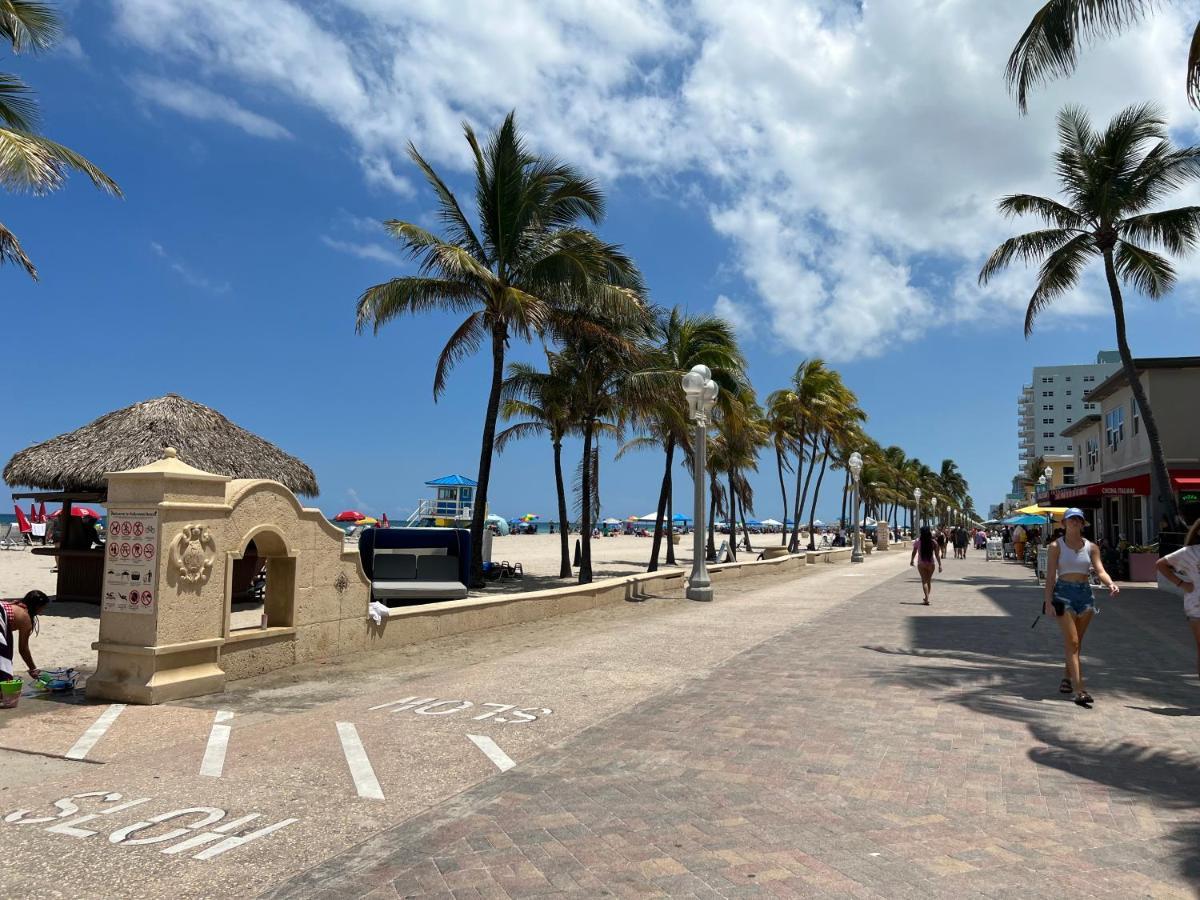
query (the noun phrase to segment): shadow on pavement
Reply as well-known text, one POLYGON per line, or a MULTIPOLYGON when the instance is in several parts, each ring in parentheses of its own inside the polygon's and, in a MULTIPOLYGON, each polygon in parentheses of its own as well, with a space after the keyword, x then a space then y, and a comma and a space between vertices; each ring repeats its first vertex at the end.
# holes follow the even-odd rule
MULTIPOLYGON (((935 583, 933 614, 909 619, 910 647, 866 646, 873 652, 910 657, 912 666, 874 671, 876 679, 920 691, 941 692, 940 699, 982 714, 1025 723, 1042 746, 1028 752, 1033 763, 1146 799, 1158 808, 1176 810, 1200 818, 1200 758, 1177 745, 1196 742, 1192 724, 1185 719, 1170 746, 1156 748, 1118 739, 1092 741, 1069 733, 1076 720, 1053 702, 1069 704, 1072 715, 1103 717, 1107 708, 1174 717, 1200 717, 1200 690, 1196 683, 1194 641, 1184 623, 1179 599, 1150 588, 1123 588, 1119 598, 1111 599, 1097 591, 1100 612, 1084 638, 1084 677, 1097 702, 1092 710, 1077 709, 1056 687, 1063 674, 1061 635, 1055 623, 1044 617, 1034 630, 1029 625, 1040 610, 1043 589, 1026 572, 1014 571, 1011 577, 962 577, 958 583, 974 588, 995 605, 977 615, 940 615, 935 583)), ((1200 879, 1200 823, 1170 823, 1176 866, 1188 880, 1200 879)), ((964 607, 960 598, 951 597, 942 606, 964 607)), ((1102 725, 1109 734, 1118 727, 1102 725)))

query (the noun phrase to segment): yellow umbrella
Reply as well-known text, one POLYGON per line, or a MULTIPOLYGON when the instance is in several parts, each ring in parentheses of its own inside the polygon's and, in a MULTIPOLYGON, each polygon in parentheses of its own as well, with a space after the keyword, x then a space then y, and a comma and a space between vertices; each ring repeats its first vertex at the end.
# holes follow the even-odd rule
POLYGON ((1061 518, 1069 508, 1065 507, 1040 507, 1035 504, 1016 510, 1016 513, 1032 515, 1051 515, 1055 518, 1061 518))
POLYGON ((356 525, 373 525, 378 524, 378 520, 376 518, 367 516, 360 519, 355 522, 356 525))

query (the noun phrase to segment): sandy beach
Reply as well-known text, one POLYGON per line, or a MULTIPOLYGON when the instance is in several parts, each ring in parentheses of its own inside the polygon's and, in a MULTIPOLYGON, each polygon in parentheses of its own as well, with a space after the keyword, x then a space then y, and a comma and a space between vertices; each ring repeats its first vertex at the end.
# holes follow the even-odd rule
MULTIPOLYGON (((33 639, 32 648, 36 663, 43 668, 73 667, 86 675, 94 669, 95 653, 91 646, 98 638, 99 606, 81 603, 64 602, 52 604, 41 618, 39 632, 33 639)), ((520 563, 525 573, 523 578, 492 582, 483 591, 471 592, 473 596, 502 594, 549 588, 575 582, 559 578, 559 534, 498 536, 494 541, 492 557, 495 562, 520 563)), ((53 596, 55 589, 54 558, 34 555, 27 550, 0 551, 0 597, 16 598, 35 588, 53 596)), ((595 539, 592 543, 593 575, 596 580, 646 571, 652 542, 649 537, 619 536, 595 539)), ((257 627, 262 605, 236 604, 233 611, 232 627, 257 627)), ((675 549, 677 564, 690 568, 692 536, 685 535, 675 549)), ((766 546, 778 546, 780 535, 752 535, 755 554, 766 546)), ((18 659, 15 664, 16 673, 24 675, 24 664, 18 659)), ((660 565, 665 567, 666 549, 664 542, 660 565)), ((570 535, 572 555, 578 535, 570 535)))

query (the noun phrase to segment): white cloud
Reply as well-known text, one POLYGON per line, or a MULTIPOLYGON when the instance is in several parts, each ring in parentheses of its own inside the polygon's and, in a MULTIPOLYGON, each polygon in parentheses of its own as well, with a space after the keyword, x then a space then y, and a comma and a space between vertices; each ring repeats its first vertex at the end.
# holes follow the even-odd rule
POLYGON ((364 243, 340 240, 324 235, 320 238, 324 244, 334 250, 364 259, 371 260, 396 266, 403 265, 404 261, 403 257, 394 250, 379 243, 371 242, 364 243))
POLYGON ((288 139, 293 136, 286 128, 273 120, 244 108, 235 101, 205 88, 183 82, 147 76, 139 76, 131 80, 134 89, 142 98, 170 110, 195 119, 226 122, 253 136, 271 139, 288 139))
POLYGON ((78 38, 71 35, 63 35, 54 46, 54 52, 76 62, 85 61, 87 57, 78 38))
POLYGON ((757 332, 756 322, 744 305, 733 300, 722 293, 716 299, 714 303, 714 313, 731 324, 738 335, 743 341, 754 337, 757 332))
POLYGON ((231 284, 226 281, 215 281, 196 272, 182 260, 169 253, 161 243, 153 241, 149 243, 153 252, 167 263, 168 267, 178 275, 188 285, 213 294, 228 294, 231 290, 231 284))
MULTIPOLYGON (((837 359, 884 350, 942 322, 967 322, 983 310, 1017 318, 1032 288, 1034 274, 1019 271, 982 291, 972 283, 990 248, 1023 225, 1001 220, 993 206, 998 195, 1017 190, 1053 192, 1054 113, 1066 101, 1081 103, 1101 122, 1127 103, 1159 98, 1171 119, 1198 133, 1182 91, 1189 11, 1165 6, 1143 25, 1085 51, 1078 74, 1037 91, 1029 117, 1020 118, 1001 78, 1007 54, 1041 0, 981 4, 958 0, 689 0, 583 0, 571 4, 478 0, 467 5, 425 0, 345 0, 317 5, 281 0, 229 5, 215 18, 208 0, 114 0, 120 33, 166 63, 199 70, 200 78, 239 79, 260 95, 270 91, 324 114, 352 137, 367 180, 403 194, 414 190, 403 148, 410 138, 439 166, 468 168, 459 123, 465 118, 484 130, 515 107, 536 148, 555 153, 610 181, 616 176, 661 179, 700 175, 713 227, 728 239, 741 273, 756 297, 727 307, 788 347, 837 359)), ((1084 314, 1101 308, 1090 280, 1058 312, 1084 314)), ((1186 266, 1181 275, 1200 281, 1200 266, 1186 266)))

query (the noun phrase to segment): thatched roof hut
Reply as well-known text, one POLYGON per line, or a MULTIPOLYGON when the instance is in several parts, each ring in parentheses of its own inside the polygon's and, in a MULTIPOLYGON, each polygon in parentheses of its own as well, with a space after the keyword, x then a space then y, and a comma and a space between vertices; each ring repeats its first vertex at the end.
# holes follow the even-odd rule
POLYGON ((32 446, 15 454, 2 471, 5 482, 12 486, 22 485, 49 490, 80 491, 102 491, 106 489, 105 473, 135 468, 160 460, 166 447, 175 447, 181 460, 202 470, 236 478, 271 479, 282 483, 297 494, 315 496, 320 493, 314 473, 306 464, 232 422, 214 410, 172 393, 106 414, 79 429, 32 446))

